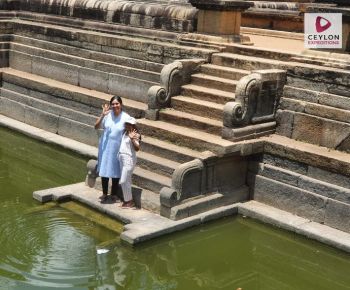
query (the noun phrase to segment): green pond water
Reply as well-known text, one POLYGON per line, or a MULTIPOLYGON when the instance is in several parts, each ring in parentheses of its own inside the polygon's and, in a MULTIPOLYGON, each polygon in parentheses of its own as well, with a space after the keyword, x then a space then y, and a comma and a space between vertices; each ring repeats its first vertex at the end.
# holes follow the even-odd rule
POLYGON ((291 289, 295 290, 350 289, 350 255, 296 235, 279 230, 243 217, 232 217, 161 238, 133 248, 119 242, 117 233, 69 210, 70 206, 42 205, 32 199, 32 191, 82 181, 84 177, 86 160, 63 150, 37 142, 0 127, 0 290, 9 289, 132 289, 181 289, 185 290, 208 289, 236 289, 240 287, 244 290, 291 289))

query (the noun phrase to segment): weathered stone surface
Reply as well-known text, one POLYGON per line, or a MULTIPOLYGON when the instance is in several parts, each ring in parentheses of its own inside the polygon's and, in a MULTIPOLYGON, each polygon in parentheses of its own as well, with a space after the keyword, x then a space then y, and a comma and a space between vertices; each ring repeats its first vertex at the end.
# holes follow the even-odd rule
POLYGON ((333 185, 329 183, 325 182, 319 180, 304 176, 300 176, 298 181, 298 185, 297 186, 305 190, 333 199, 349 204, 350 204, 350 190, 339 186, 333 185))
POLYGON ((35 108, 26 106, 24 114, 25 118, 24 117, 24 122, 31 125, 48 131, 53 133, 57 133, 58 127, 58 121, 59 117, 50 113, 36 109, 35 108))
MULTIPOLYGON (((337 149, 348 136, 350 136, 350 127, 348 124, 305 114, 297 113, 294 117, 293 131, 292 136, 293 139, 300 140, 305 142, 327 147, 337 149)), ((312 110, 316 114, 322 114, 322 110, 312 110)), ((341 118, 345 118, 348 112, 342 112, 341 118)), ((331 110, 327 110, 323 111, 328 115, 332 113, 331 110)), ((348 151, 350 148, 346 148, 343 144, 342 150, 348 151)))
POLYGON ((294 123, 292 137, 293 139, 300 140, 306 142, 320 145, 321 144, 322 134, 322 128, 324 123, 323 120, 308 115, 302 114, 296 114, 294 117, 294 123))
POLYGON ((54 79, 60 81, 68 83, 68 84, 77 85, 79 84, 79 67, 77 66, 57 61, 55 61, 45 58, 37 57, 33 57, 32 69, 32 73, 38 75, 47 77, 49 76, 54 79))
POLYGON ((256 176, 254 191, 254 200, 261 202, 292 213, 302 217, 304 217, 317 222, 323 223, 325 216, 325 210, 327 198, 317 195, 307 191, 260 176, 256 176))
POLYGON ((314 91, 304 88, 298 88, 287 85, 284 88, 283 93, 283 97, 285 98, 296 99, 302 101, 310 102, 314 103, 318 103, 319 96, 319 92, 314 91))
MULTIPOLYGON (((278 156, 279 159, 286 159, 299 162, 305 165, 307 171, 307 164, 324 169, 328 170, 331 172, 339 173, 350 177, 350 162, 349 155, 346 153, 306 143, 305 143, 276 135, 275 136, 265 137, 266 142, 264 147, 267 154, 278 156)), ((298 172, 298 168, 292 171, 298 172)))
POLYGON ((338 201, 330 200, 329 200, 326 207, 325 218, 325 224, 334 228, 336 228, 349 233, 350 231, 350 205, 338 201))
POLYGON ((28 72, 32 72, 32 56, 28 54, 18 52, 10 50, 9 55, 9 66, 12 68, 17 69, 28 72))
POLYGON ((79 71, 79 86, 80 86, 94 90, 96 90, 104 92, 108 92, 108 81, 109 77, 108 73, 103 72, 96 70, 84 68, 80 68, 79 71))
POLYGON ((323 92, 319 93, 318 100, 319 104, 324 105, 330 106, 345 110, 350 110, 350 98, 332 94, 322 93, 323 92))
POLYGON ((147 92, 150 87, 156 83, 140 80, 141 79, 130 78, 125 76, 114 74, 110 74, 108 82, 108 93, 135 100, 140 101, 146 103, 147 101, 147 92))
POLYGON ((21 122, 25 122, 25 110, 26 106, 22 104, 8 99, 3 97, 1 97, 1 107, 0 109, 2 114, 8 117, 21 121, 21 122))
POLYGON ((325 146, 325 147, 337 149, 341 146, 343 151, 350 151, 350 147, 345 147, 343 143, 350 135, 350 125, 338 122, 332 121, 328 121, 330 122, 325 122, 324 127, 322 133, 322 138, 320 144, 321 146, 325 146))
POLYGON ((280 105, 280 109, 283 110, 287 110, 297 112, 301 112, 301 113, 305 112, 306 107, 307 103, 303 101, 301 101, 285 98, 281 98, 280 105))
POLYGON ((228 158, 226 157, 216 163, 214 168, 214 172, 213 180, 214 188, 218 188, 219 192, 224 192, 228 190, 232 190, 232 188, 238 188, 245 184, 247 167, 248 165, 246 160, 240 157, 234 157, 228 158))
POLYGON ((266 223, 294 232, 337 248, 350 253, 350 235, 342 231, 317 223, 308 220, 264 204, 254 201, 250 201, 238 205, 238 212, 243 215, 254 218, 266 223))
POLYGON ((306 104, 305 105, 305 113, 308 114, 321 117, 324 118, 342 122, 349 123, 350 121, 350 111, 334 108, 327 106, 312 104, 308 103, 306 104))
POLYGON ((310 177, 332 184, 349 189, 350 189, 350 181, 349 177, 343 175, 339 173, 339 174, 331 172, 330 171, 319 168, 313 166, 309 166, 308 168, 307 175, 310 177))
POLYGON ((195 18, 197 10, 189 5, 174 3, 170 5, 158 2, 144 2, 138 1, 135 3, 128 1, 90 1, 86 3, 83 1, 74 1, 69 3, 60 0, 55 2, 31 0, 29 1, 15 1, 16 5, 11 5, 12 8, 24 11, 29 11, 54 15, 58 15, 83 19, 99 21, 110 23, 119 23, 130 26, 142 26, 147 28, 162 29, 181 31, 193 31, 195 18))
POLYGON ((276 132, 277 134, 291 138, 292 136, 293 131, 294 115, 296 115, 292 112, 283 110, 277 110, 276 117, 276 121, 277 125, 276 128, 276 132))
POLYGON ((285 169, 299 174, 303 174, 305 175, 307 173, 308 167, 306 164, 296 161, 290 159, 286 156, 278 156, 265 153, 263 157, 263 162, 267 164, 272 165, 276 167, 285 169))
POLYGON ((295 173, 292 171, 281 168, 267 164, 260 163, 260 169, 258 174, 268 178, 271 179, 287 184, 298 187, 298 183, 299 179, 302 175, 298 173, 295 173))
POLYGON ((3 81, 2 85, 2 89, 3 89, 8 92, 11 91, 21 94, 25 95, 29 95, 30 93, 29 89, 26 88, 19 85, 18 85, 11 83, 6 82, 8 81, 3 81))

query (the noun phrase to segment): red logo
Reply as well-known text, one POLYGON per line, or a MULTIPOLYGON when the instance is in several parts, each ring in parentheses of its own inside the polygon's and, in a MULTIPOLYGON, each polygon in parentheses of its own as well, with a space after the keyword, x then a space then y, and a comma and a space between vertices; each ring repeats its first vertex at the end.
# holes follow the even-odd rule
POLYGON ((317 16, 315 26, 316 24, 316 31, 319 33, 321 33, 328 29, 332 24, 331 23, 331 22, 323 17, 319 16, 317 16), (323 20, 327 22, 323 25, 321 23, 322 19, 323 20))

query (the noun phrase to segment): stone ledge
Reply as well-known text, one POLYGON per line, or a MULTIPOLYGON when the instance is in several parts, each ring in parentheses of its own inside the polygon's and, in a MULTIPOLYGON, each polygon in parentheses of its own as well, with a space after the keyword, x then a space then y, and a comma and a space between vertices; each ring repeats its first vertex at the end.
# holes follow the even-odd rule
POLYGON ((2 126, 16 131, 25 135, 41 141, 59 146, 77 153, 83 156, 96 159, 97 157, 97 148, 93 146, 90 146, 74 140, 51 133, 41 129, 34 127, 4 116, 0 114, 0 126, 2 126))
POLYGON ((297 216, 264 204, 254 201, 250 201, 243 204, 238 204, 238 213, 245 216, 250 217, 283 229, 294 232, 315 240, 350 253, 350 234, 335 229, 297 216))

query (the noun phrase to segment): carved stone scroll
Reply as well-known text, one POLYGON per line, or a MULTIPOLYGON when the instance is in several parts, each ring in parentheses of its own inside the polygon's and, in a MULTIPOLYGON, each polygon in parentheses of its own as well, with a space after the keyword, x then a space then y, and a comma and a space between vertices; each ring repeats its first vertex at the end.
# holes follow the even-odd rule
POLYGON ((275 126, 275 117, 280 98, 281 98, 284 86, 286 82, 286 72, 282 70, 272 69, 267 70, 258 70, 242 78, 237 85, 235 95, 235 101, 226 103, 224 107, 223 124, 223 138, 236 141, 239 140, 249 139, 273 133, 275 126))
POLYGON ((181 90, 181 86, 190 82, 191 74, 198 70, 199 66, 205 61, 201 59, 186 59, 184 60, 179 60, 164 66, 161 72, 160 77, 160 85, 152 86, 148 91, 148 109, 146 113, 146 118, 154 120, 158 119, 158 111, 163 108, 170 107, 171 101, 171 97, 180 94, 181 90))

